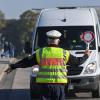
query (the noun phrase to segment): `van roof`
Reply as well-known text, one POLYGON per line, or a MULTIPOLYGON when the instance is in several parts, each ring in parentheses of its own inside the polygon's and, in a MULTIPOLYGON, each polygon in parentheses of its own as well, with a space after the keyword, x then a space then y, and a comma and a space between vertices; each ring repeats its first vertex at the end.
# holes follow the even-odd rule
POLYGON ((94 18, 95 14, 94 13, 94 9, 92 8, 83 8, 67 9, 62 9, 56 8, 54 9, 46 9, 41 11, 43 12, 41 12, 39 21, 38 26, 89 26, 94 25, 94 18))

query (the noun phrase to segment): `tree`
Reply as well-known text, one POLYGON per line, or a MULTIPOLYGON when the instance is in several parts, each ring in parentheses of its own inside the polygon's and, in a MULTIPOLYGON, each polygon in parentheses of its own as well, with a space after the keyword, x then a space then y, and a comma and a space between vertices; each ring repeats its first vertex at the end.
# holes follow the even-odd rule
POLYGON ((27 41, 31 40, 32 34, 31 35, 32 32, 36 21, 37 13, 32 11, 33 10, 29 10, 25 11, 21 16, 20 14, 20 21, 21 35, 21 40, 24 40, 24 42, 27 41))
POLYGON ((0 30, 5 27, 5 17, 3 12, 1 10, 0 12, 0 30))
MULTIPOLYGON (((31 35, 32 32, 36 21, 37 13, 36 13, 32 11, 28 10, 29 11, 26 11, 22 14, 20 15, 20 19, 15 20, 15 19, 10 20, 6 20, 6 27, 2 28, 1 33, 3 33, 2 37, 5 37, 5 41, 7 41, 13 43, 16 48, 17 51, 16 51, 18 55, 21 54, 25 44, 27 41, 31 43, 33 42, 31 40, 32 34, 31 35)), ((3 16, 2 15, 1 19, 5 18, 3 16)))
POLYGON ((16 48, 16 53, 19 54, 22 49, 21 47, 22 45, 20 39, 20 24, 19 20, 11 19, 13 20, 6 20, 6 27, 1 30, 1 33, 3 33, 2 36, 3 37, 5 38, 5 42, 6 41, 13 43, 13 44, 16 48))

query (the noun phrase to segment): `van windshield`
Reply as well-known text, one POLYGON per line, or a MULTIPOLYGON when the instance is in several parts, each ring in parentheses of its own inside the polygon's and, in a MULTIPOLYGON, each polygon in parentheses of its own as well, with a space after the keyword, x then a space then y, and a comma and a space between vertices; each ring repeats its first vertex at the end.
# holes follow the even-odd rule
MULTIPOLYGON (((70 50, 85 50, 86 48, 86 43, 82 40, 81 40, 80 36, 81 36, 83 32, 90 31, 94 33, 94 30, 93 26, 61 26, 57 27, 59 26, 54 27, 56 26, 50 27, 50 26, 48 27, 38 27, 36 31, 36 35, 34 48, 35 50, 39 48, 46 47, 47 45, 47 39, 46 32, 52 30, 57 30, 61 32, 62 34, 61 39, 60 37, 60 42, 59 46, 65 49, 70 50)), ((91 42, 90 47, 90 49, 93 50, 95 49, 95 39, 91 42)))

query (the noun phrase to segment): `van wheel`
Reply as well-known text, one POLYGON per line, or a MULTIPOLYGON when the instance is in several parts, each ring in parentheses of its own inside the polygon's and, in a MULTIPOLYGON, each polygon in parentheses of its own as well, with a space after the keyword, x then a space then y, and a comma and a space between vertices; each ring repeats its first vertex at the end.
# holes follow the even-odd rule
POLYGON ((39 90, 40 92, 39 87, 36 83, 36 78, 34 77, 35 78, 31 77, 30 82, 30 95, 32 100, 35 100, 33 99, 37 100, 39 96, 39 90))
POLYGON ((92 98, 100 98, 100 81, 98 84, 98 88, 97 89, 92 91, 92 98))

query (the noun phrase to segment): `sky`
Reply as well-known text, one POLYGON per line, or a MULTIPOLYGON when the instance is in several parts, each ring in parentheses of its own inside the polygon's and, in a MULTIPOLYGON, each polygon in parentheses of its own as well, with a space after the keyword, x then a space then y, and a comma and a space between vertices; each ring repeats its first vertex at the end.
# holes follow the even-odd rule
POLYGON ((99 6, 100 8, 100 0, 0 0, 0 10, 5 14, 5 18, 8 19, 18 19, 19 17, 24 11, 34 9, 32 8, 37 8, 35 9, 40 8, 38 9, 45 8, 49 8, 63 6, 99 6))

